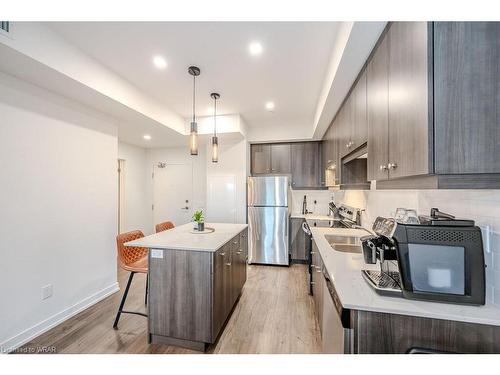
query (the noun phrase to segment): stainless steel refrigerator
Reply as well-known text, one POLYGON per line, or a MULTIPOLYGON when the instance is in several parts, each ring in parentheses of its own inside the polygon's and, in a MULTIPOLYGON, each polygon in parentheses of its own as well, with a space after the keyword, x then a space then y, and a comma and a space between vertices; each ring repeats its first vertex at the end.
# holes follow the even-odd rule
POLYGON ((264 177, 249 177, 247 185, 248 222, 249 226, 249 263, 280 265, 289 265, 289 219, 290 187, 289 177, 285 176, 268 176, 264 177))

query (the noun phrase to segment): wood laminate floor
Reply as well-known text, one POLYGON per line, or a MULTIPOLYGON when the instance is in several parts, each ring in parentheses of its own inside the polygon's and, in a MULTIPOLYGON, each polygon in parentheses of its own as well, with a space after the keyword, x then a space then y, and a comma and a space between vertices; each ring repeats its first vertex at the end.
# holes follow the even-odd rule
MULTIPOLYGON (((209 348, 208 353, 319 353, 321 348, 320 333, 315 317, 312 297, 307 294, 307 266, 298 264, 287 267, 259 266, 248 266, 248 277, 241 296, 217 342, 209 348)), ((123 314, 117 331, 112 326, 119 302, 129 273, 119 270, 119 276, 121 291, 96 304, 28 343, 19 352, 26 351, 30 348, 53 347, 56 353, 194 353, 198 352, 172 346, 147 344, 147 318, 135 315, 123 314)), ((136 274, 124 309, 145 312, 144 299, 145 276, 136 274)))

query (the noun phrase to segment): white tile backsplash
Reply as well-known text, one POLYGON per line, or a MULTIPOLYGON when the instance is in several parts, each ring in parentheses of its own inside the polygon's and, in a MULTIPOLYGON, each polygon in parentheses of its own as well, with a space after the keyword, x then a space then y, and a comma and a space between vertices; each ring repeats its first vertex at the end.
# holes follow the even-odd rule
POLYGON ((320 215, 328 215, 328 204, 330 201, 333 192, 325 190, 292 190, 292 213, 297 214, 302 214, 302 207, 303 197, 306 196, 308 210, 315 214, 320 215), (316 204, 313 202, 316 201, 316 204))
POLYGON ((364 191, 335 191, 335 201, 366 210, 362 213, 362 224, 366 227, 370 227, 374 220, 378 216, 390 217, 394 215, 395 211, 398 207, 413 208, 420 214, 429 214, 431 208, 436 207, 443 211, 459 217, 473 219, 483 230, 483 242, 487 242, 484 229, 486 225, 490 225, 490 253, 485 251, 487 298, 492 302, 500 306, 500 190, 368 190, 364 191))

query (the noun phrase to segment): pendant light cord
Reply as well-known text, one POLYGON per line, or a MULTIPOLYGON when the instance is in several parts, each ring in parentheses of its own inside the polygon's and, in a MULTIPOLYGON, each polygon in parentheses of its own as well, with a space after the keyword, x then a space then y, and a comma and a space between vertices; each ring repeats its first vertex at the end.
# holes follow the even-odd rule
POLYGON ((196 122, 195 113, 195 91, 196 85, 195 80, 196 82, 196 76, 193 76, 193 122, 196 122))
POLYGON ((218 99, 214 98, 214 136, 218 135, 217 134, 216 131, 216 122, 217 106, 217 100, 218 99))

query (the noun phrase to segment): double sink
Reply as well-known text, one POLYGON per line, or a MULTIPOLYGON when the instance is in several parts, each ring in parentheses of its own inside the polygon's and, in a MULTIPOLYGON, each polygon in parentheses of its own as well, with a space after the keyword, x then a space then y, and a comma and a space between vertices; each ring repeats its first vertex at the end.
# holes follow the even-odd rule
POLYGON ((333 250, 341 252, 352 253, 358 254, 362 253, 362 246, 360 241, 360 237, 352 236, 327 235, 326 235, 325 234, 325 238, 332 248, 333 250))

